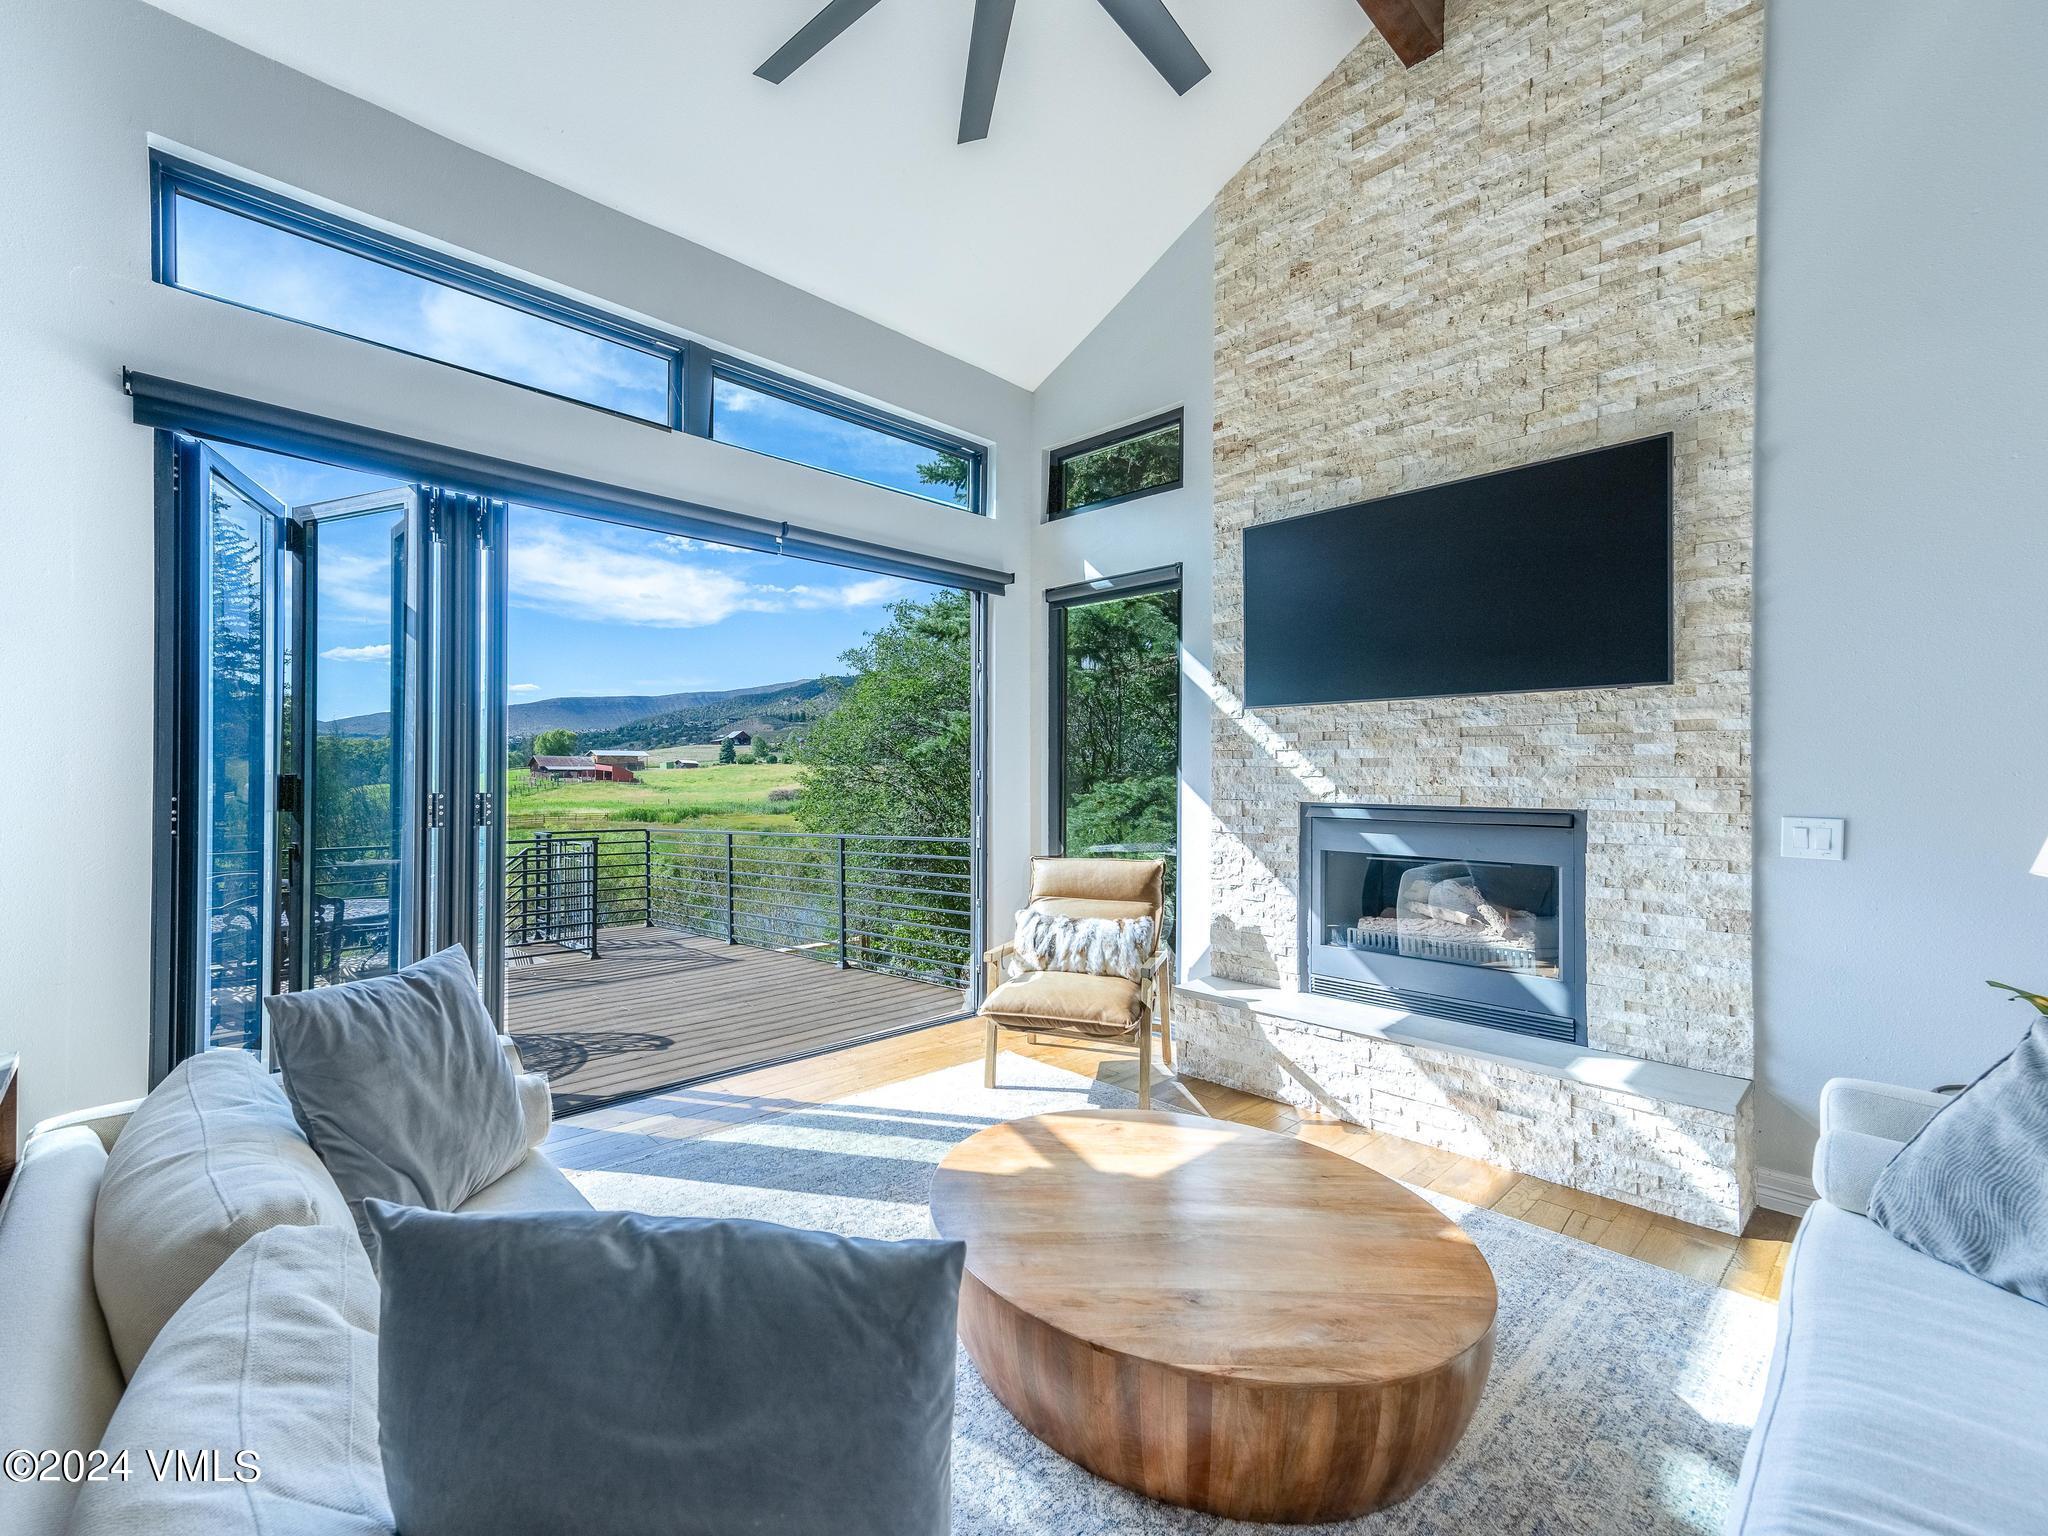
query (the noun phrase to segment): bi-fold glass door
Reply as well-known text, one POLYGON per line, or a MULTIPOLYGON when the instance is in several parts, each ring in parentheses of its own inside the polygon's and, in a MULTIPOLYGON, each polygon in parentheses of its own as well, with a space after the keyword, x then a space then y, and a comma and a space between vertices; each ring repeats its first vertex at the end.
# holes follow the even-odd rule
POLYGON ((490 883, 477 872, 489 854, 491 807, 482 797, 480 706, 493 643, 474 596, 485 583, 497 503, 401 484, 289 505, 235 461, 239 451, 180 436, 175 443, 179 605, 177 746, 171 829, 177 872, 171 1057, 216 1047, 260 1048, 262 996, 384 974, 450 941, 472 944, 493 925, 490 883))
POLYGON ((164 673, 158 1073, 200 1049, 262 1047, 265 996, 377 977, 453 943, 469 949, 489 1011, 556 1084, 558 1108, 583 1106, 957 1015, 974 1004, 985 878, 986 590, 806 559, 781 538, 723 545, 629 508, 607 518, 482 496, 165 429, 164 673), (557 759, 546 718, 594 704, 614 715, 557 759))

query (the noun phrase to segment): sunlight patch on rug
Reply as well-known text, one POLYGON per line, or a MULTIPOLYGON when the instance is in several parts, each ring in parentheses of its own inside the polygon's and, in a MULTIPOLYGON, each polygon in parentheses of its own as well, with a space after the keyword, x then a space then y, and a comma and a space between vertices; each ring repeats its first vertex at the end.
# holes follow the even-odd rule
MULTIPOLYGON (((1775 1308, 1425 1190, 1416 1191, 1467 1230, 1495 1272, 1500 1298, 1494 1365, 1473 1424, 1443 1471, 1403 1505, 1359 1520, 1309 1529, 1389 1536, 1482 1532, 1556 1536, 1705 1536, 1720 1530, 1761 1394, 1775 1324, 1775 1308)), ((928 1193, 935 1168, 954 1144, 994 1123, 1063 1109, 1135 1107, 1129 1091, 1006 1053, 997 1090, 983 1088, 979 1061, 686 1140, 660 1137, 655 1126, 614 1111, 611 1129, 566 1134, 550 1150, 593 1205, 672 1215, 743 1217, 875 1238, 929 1235, 928 1193)), ((963 1351, 960 1360, 954 1467, 955 1532, 960 1536, 1139 1536, 1255 1529, 1154 1502, 1096 1478, 1037 1441, 989 1394, 963 1351)))

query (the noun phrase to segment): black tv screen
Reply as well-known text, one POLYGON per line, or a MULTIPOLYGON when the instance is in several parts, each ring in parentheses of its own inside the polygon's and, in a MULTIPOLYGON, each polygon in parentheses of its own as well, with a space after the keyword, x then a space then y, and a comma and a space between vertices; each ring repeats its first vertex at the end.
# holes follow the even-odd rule
POLYGON ((1246 701, 1253 707, 1668 683, 1672 681, 1671 438, 1667 435, 1248 528, 1244 535, 1246 701))

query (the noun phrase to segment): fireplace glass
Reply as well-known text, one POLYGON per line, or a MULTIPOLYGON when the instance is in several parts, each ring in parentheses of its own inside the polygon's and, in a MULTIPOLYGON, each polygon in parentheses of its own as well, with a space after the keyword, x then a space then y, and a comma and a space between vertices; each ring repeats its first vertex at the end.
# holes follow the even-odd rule
POLYGON ((1322 943, 1342 948, 1549 978, 1559 977, 1559 871, 1550 865, 1390 856, 1353 851, 1324 851, 1322 943))

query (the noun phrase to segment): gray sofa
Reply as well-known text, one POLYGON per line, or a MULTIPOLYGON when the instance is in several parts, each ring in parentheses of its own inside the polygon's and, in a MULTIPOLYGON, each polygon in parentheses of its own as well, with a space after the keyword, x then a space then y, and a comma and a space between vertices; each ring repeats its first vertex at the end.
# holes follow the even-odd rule
MULTIPOLYGON (((126 1387, 92 1268, 95 1212, 107 1160, 140 1100, 86 1111, 44 1122, 31 1131, 0 1209, 0 1451, 43 1449, 88 1451, 99 1445, 126 1387)), ((537 1146, 520 1163, 468 1201, 464 1210, 588 1208, 588 1203, 537 1146)), ((64 1529, 78 1490, 65 1480, 18 1482, 0 1481, 0 1536, 49 1536, 64 1529)), ((195 1425, 191 1433, 203 1444, 233 1437, 195 1425)), ((505 1050, 517 1068, 517 1050, 506 1040, 505 1050)), ((532 1140, 544 1135, 545 1107, 532 1140)))
POLYGON ((1893 1239, 1864 1215, 1877 1174, 1946 1100, 1929 1092, 1839 1078, 1823 1089, 1813 1178, 1820 1197, 1803 1219, 1791 1253, 1780 1300, 1778 1337, 1761 1410, 1727 1527, 1730 1536, 1916 1536, 1929 1532, 2007 1536, 2048 1531, 2048 1309, 1925 1256, 1893 1239))

